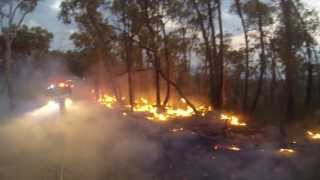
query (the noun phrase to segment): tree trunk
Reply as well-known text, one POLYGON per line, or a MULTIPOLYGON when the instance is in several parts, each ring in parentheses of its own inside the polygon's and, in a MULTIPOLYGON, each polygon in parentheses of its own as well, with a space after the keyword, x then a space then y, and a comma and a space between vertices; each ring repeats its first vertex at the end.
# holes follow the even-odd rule
POLYGON ((292 51, 292 40, 291 19, 291 8, 289 0, 281 0, 281 5, 283 16, 283 20, 285 28, 286 33, 285 54, 284 58, 285 64, 285 73, 286 81, 285 79, 286 91, 286 116, 285 121, 281 121, 280 126, 280 133, 284 136, 286 136, 285 126, 287 122, 289 122, 293 120, 294 116, 294 91, 293 93, 294 85, 294 55, 292 51))
POLYGON ((262 14, 259 14, 259 24, 260 42, 261 49, 260 60, 260 73, 259 77, 257 90, 255 95, 254 98, 250 113, 252 113, 251 114, 255 112, 257 105, 259 101, 260 95, 261 97, 263 83, 264 75, 266 67, 265 52, 264 34, 263 25, 262 14))
POLYGON ((312 94, 313 82, 313 69, 312 58, 312 54, 309 40, 307 38, 306 46, 308 58, 307 69, 307 82, 306 89, 305 104, 307 109, 309 110, 311 103, 312 94))
POLYGON ((101 48, 96 48, 96 55, 98 60, 97 71, 95 79, 95 94, 97 100, 100 96, 101 84, 102 74, 103 60, 102 53, 103 55, 101 48))
POLYGON ((215 90, 214 73, 214 69, 212 57, 211 50, 211 48, 207 33, 204 23, 203 15, 201 13, 197 3, 195 0, 192 0, 193 5, 197 13, 199 21, 200 21, 200 27, 203 39, 204 39, 205 46, 205 50, 206 56, 205 54, 206 61, 209 65, 209 91, 210 103, 215 106, 216 99, 215 98, 215 90))
MULTIPOLYGON (((93 29, 92 30, 93 34, 94 32, 97 36, 96 40, 95 38, 96 44, 99 46, 97 47, 105 50, 103 54, 102 52, 103 57, 102 58, 103 60, 106 56, 107 58, 107 50, 108 48, 106 44, 108 44, 108 41, 106 40, 104 35, 101 29, 101 26, 96 21, 93 14, 90 14, 96 11, 91 8, 93 7, 88 6, 87 9, 88 13, 89 11, 87 22, 92 25, 93 29)), ((112 59, 111 59, 107 61, 107 71, 109 72, 109 76, 112 89, 115 96, 118 101, 120 101, 120 98, 118 92, 116 83, 114 77, 114 72, 112 69, 113 66, 114 68, 114 63, 112 59)))
POLYGON ((295 4, 291 2, 290 4, 295 12, 297 14, 300 21, 303 26, 304 31, 306 35, 306 46, 308 62, 307 65, 307 82, 306 89, 305 104, 308 110, 310 108, 312 95, 313 81, 313 67, 312 60, 311 41, 311 37, 308 36, 310 36, 304 20, 295 4))
POLYGON ((243 28, 245 44, 245 54, 246 58, 245 65, 245 74, 244 87, 242 104, 242 108, 245 112, 247 108, 248 93, 248 89, 249 71, 249 44, 248 31, 246 23, 244 19, 240 2, 240 0, 235 0, 235 2, 238 14, 241 21, 242 28, 243 28))
POLYGON ((132 73, 132 60, 131 56, 132 48, 132 43, 131 39, 127 38, 125 38, 126 43, 125 41, 126 60, 128 76, 128 94, 130 106, 130 110, 133 111, 134 105, 134 97, 133 90, 132 73))
POLYGON ((217 109, 221 109, 223 104, 223 99, 224 73, 224 37, 222 21, 221 2, 221 0, 216 0, 218 12, 218 18, 220 34, 220 42, 219 59, 218 57, 219 62, 217 64, 217 77, 216 75, 217 81, 217 88, 216 99, 215 108, 217 109))
MULTIPOLYGON (((160 78, 161 64, 160 59, 158 55, 159 47, 157 46, 156 37, 157 35, 155 30, 150 21, 149 13, 149 1, 145 0, 144 0, 142 4, 143 4, 142 7, 144 12, 143 16, 144 18, 144 22, 150 34, 151 44, 151 46, 150 44, 152 50, 154 63, 153 62, 154 74, 155 81, 156 95, 156 105, 159 111, 161 108, 161 91, 160 78)), ((150 54, 149 57, 152 57, 150 54)), ((150 59, 151 61, 152 63, 152 59, 150 59)))
MULTIPOLYGON (((171 66, 170 61, 170 56, 168 46, 168 41, 166 31, 164 23, 162 27, 162 31, 164 38, 163 36, 164 40, 164 51, 165 55, 166 69, 167 70, 166 73, 167 73, 166 75, 170 80, 170 70, 171 72, 170 64, 171 66)), ((170 92, 171 86, 168 80, 167 82, 167 86, 165 99, 162 105, 164 107, 166 106, 170 98, 170 92)))
POLYGON ((276 84, 276 66, 275 57, 272 57, 271 68, 271 77, 272 75, 271 79, 270 92, 270 104, 273 105, 274 105, 275 92, 276 84))
POLYGON ((156 95, 156 104, 158 109, 161 109, 161 93, 160 76, 160 70, 161 66, 160 68, 161 63, 160 65, 160 60, 158 56, 159 55, 154 54, 154 58, 155 64, 154 62, 155 75, 155 79, 156 95))
POLYGON ((10 111, 13 112, 15 109, 15 98, 13 81, 12 64, 12 47, 13 39, 9 38, 11 37, 6 37, 8 38, 5 38, 5 65, 6 69, 5 73, 7 86, 8 103, 10 111))
POLYGON ((216 64, 215 63, 219 62, 218 61, 218 57, 219 59, 217 49, 216 37, 216 33, 214 21, 214 8, 212 6, 210 1, 208 1, 207 4, 209 21, 209 25, 211 30, 211 36, 212 52, 212 56, 213 56, 212 58, 214 62, 216 62, 212 64, 218 65, 216 64))

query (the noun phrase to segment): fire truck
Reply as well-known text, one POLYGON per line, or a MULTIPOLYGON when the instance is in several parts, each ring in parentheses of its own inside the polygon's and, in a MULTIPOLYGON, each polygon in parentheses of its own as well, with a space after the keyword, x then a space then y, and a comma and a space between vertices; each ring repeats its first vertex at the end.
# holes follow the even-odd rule
POLYGON ((73 90, 74 86, 71 80, 67 80, 65 81, 61 81, 49 84, 46 90, 46 94, 48 98, 52 101, 54 101, 59 104, 59 110, 61 114, 64 114, 66 111, 66 105, 67 101, 70 97, 72 93, 72 88, 73 90))

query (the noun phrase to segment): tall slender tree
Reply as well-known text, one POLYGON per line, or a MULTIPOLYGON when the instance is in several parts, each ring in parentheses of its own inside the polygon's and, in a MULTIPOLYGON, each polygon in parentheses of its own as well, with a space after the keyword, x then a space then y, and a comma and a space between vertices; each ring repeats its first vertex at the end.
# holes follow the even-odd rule
POLYGON ((252 107, 251 105, 250 112, 251 114, 255 112, 260 97, 262 93, 264 81, 264 78, 266 70, 266 53, 265 36, 265 32, 264 27, 271 24, 272 23, 272 19, 270 15, 272 10, 272 9, 269 5, 259 1, 260 0, 249 0, 244 6, 244 11, 247 15, 249 19, 250 24, 255 28, 256 28, 258 33, 259 33, 259 43, 261 52, 259 53, 260 61, 260 65, 258 82, 257 89, 254 95, 253 100, 252 107))
POLYGON ((286 132, 285 127, 286 122, 292 121, 294 117, 295 110, 294 109, 295 105, 293 104, 295 103, 294 96, 294 73, 295 59, 295 55, 293 51, 292 52, 293 39, 292 41, 293 36, 292 27, 292 21, 291 17, 292 13, 292 8, 290 5, 291 0, 281 0, 282 20, 284 26, 285 32, 285 45, 284 56, 283 56, 285 64, 285 78, 286 76, 285 82, 286 88, 285 86, 286 92, 286 116, 285 121, 282 121, 280 125, 280 133, 284 136, 286 136, 286 132))
POLYGON ((248 98, 248 90, 249 72, 249 57, 250 59, 249 44, 248 27, 247 22, 244 16, 242 8, 243 8, 243 6, 240 0, 234 0, 234 4, 235 10, 239 17, 241 21, 241 24, 244 35, 245 49, 245 58, 246 56, 245 63, 245 70, 244 87, 242 104, 242 108, 245 112, 246 111, 248 98))

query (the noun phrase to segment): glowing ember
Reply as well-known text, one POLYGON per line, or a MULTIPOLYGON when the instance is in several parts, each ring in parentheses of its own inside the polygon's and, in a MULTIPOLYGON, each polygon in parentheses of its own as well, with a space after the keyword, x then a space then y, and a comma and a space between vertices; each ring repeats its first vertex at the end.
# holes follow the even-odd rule
POLYGON ((186 103, 186 100, 183 98, 179 99, 182 101, 180 102, 186 103))
POLYGON ((235 116, 229 116, 225 114, 221 114, 221 117, 219 117, 223 120, 227 121, 230 125, 235 126, 247 126, 247 124, 242 122, 240 122, 239 118, 235 116))
POLYGON ((218 145, 214 145, 213 148, 215 151, 219 150, 223 150, 236 151, 240 151, 241 150, 238 146, 234 145, 222 145, 216 144, 218 145))
POLYGON ((280 150, 279 148, 279 153, 285 155, 289 155, 295 153, 295 150, 286 148, 281 148, 280 150))
POLYGON ((64 88, 66 86, 65 83, 59 83, 59 85, 57 85, 61 88, 64 88))
POLYGON ((315 133, 311 131, 307 131, 307 135, 312 139, 316 140, 320 140, 320 133, 315 133))
POLYGON ((229 150, 234 151, 238 151, 242 150, 238 147, 234 145, 232 145, 226 149, 228 149, 229 150))
POLYGON ((177 133, 178 132, 184 131, 184 128, 173 128, 175 129, 171 129, 171 132, 177 133))

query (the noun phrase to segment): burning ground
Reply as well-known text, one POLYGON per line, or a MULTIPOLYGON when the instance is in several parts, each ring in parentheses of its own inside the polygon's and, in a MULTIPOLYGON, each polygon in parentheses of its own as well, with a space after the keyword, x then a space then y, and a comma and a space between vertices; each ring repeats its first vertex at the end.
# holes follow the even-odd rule
POLYGON ((237 131, 228 131, 227 136, 212 133, 218 131, 220 122, 219 116, 210 120, 200 119, 196 120, 170 121, 151 121, 136 114, 126 113, 116 109, 111 110, 97 104, 85 102, 75 102, 72 109, 63 117, 51 115, 36 119, 27 114, 1 125, 0 132, 1 151, 0 156, 0 179, 6 180, 69 179, 87 180, 92 179, 206 179, 275 179, 283 180, 290 179, 318 179, 320 175, 318 170, 320 164, 319 145, 308 140, 296 142, 287 147, 279 147, 279 143, 273 140, 264 140, 260 142, 257 133, 248 133, 237 133, 237 131), (207 132, 202 129, 212 129, 207 132), (211 126, 215 128, 204 128, 211 126))

